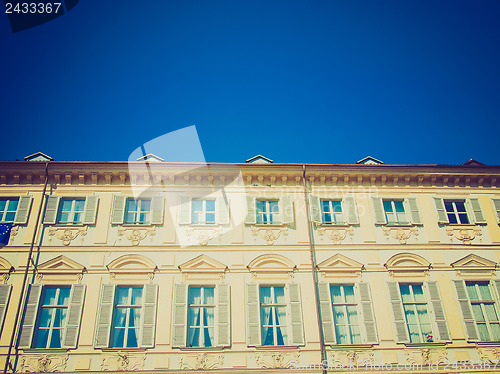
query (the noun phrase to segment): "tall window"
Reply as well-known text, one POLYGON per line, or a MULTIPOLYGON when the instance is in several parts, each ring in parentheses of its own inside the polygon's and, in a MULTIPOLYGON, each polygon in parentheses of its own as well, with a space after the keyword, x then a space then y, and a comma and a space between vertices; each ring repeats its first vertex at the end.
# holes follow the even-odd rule
POLYGON ((57 220, 57 224, 81 224, 85 205, 85 199, 63 199, 60 204, 59 215, 57 220))
POLYGON ((283 286, 260 286, 260 302, 262 341, 262 345, 274 346, 287 344, 286 311, 286 306, 285 295, 283 286))
POLYGON ((0 199, 0 222, 13 222, 15 218, 16 213, 18 206, 18 199, 0 199))
POLYGON ((210 347, 214 345, 214 313, 215 309, 214 292, 214 287, 189 287, 189 294, 188 327, 188 336, 187 347, 210 347))
POLYGON ((265 200, 267 201, 260 200, 256 200, 257 216, 257 224, 279 224, 279 206, 278 201, 273 201, 265 200))
POLYGON ((150 220, 151 200, 149 199, 137 199, 139 200, 128 199, 126 207, 124 224, 149 224, 150 220))
POLYGON ((192 224, 215 224, 215 200, 192 200, 192 224))
POLYGON ((488 282, 466 282, 466 288, 471 303, 475 321, 479 332, 480 338, 483 341, 496 341, 500 340, 500 328, 498 316, 495 306, 495 303, 489 287, 488 282))
POLYGON ((143 288, 129 287, 118 287, 116 291, 113 328, 112 339, 112 347, 124 347, 131 348, 139 346, 139 335, 141 314, 142 298, 143 288))
POLYGON ((330 288, 331 298, 333 306, 333 312, 337 344, 361 344, 361 338, 359 322, 357 312, 357 304, 355 298, 353 285, 331 285, 330 288))
POLYGON ((409 223, 405 213, 403 201, 393 200, 384 200, 383 205, 387 224, 391 225, 404 225, 409 223))
POLYGON ((344 224, 344 220, 341 201, 331 200, 321 200, 321 204, 322 224, 344 224))
POLYGON ((468 224, 470 223, 465 206, 465 201, 460 201, 444 200, 444 204, 449 223, 452 224, 468 224))
POLYGON ((427 304, 423 292, 422 284, 399 284, 407 326, 410 337, 410 342, 415 343, 430 342, 434 341, 432 331, 431 324, 428 313, 427 304))
POLYGON ((70 287, 61 288, 59 287, 44 287, 43 290, 42 302, 40 306, 40 310, 37 325, 35 345, 36 348, 61 348, 62 345, 63 333, 66 323, 66 316, 69 303, 70 287))

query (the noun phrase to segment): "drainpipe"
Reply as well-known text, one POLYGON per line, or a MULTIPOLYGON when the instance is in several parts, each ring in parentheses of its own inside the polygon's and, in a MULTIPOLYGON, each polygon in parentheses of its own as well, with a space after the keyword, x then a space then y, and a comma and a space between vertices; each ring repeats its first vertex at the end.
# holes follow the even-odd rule
POLYGON ((21 292, 17 309, 14 326, 12 332, 7 356, 3 373, 6 374, 9 368, 14 372, 14 370, 10 364, 10 359, 13 346, 14 347, 17 334, 21 328, 18 324, 21 316, 24 314, 24 303, 27 298, 25 292, 29 271, 30 266, 33 262, 32 257, 33 253, 34 245, 38 231, 41 214, 44 206, 46 202, 45 196, 48 182, 48 171, 49 163, 47 162, 45 166, 45 179, 43 191, 41 200, 37 216, 36 224, 31 243, 25 270, 24 275, 21 292))
POLYGON ((326 360, 326 354, 325 350, 324 337, 322 328, 320 306, 319 295, 318 278, 318 274, 314 246, 314 239, 312 230, 312 226, 310 217, 309 200, 307 188, 306 175, 306 166, 307 165, 303 164, 303 180, 304 196, 306 207, 306 214, 308 226, 310 257, 312 268, 312 274, 315 290, 315 301, 319 335, 320 335, 320 346, 322 373, 327 374, 327 365, 322 365, 326 360))

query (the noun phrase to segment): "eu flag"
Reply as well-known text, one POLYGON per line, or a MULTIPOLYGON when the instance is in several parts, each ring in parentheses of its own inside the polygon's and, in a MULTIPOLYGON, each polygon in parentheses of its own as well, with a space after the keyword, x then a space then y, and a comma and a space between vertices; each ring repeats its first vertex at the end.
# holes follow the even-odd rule
POLYGON ((10 222, 8 223, 0 223, 0 246, 4 246, 8 245, 10 237, 10 235, 13 224, 14 223, 10 222))

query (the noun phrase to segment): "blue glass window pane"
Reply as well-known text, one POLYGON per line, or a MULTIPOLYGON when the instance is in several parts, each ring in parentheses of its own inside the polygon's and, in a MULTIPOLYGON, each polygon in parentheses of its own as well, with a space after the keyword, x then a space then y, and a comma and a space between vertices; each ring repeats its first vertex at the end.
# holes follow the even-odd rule
POLYGON ((395 201, 394 203, 396 211, 397 212, 399 213, 404 212, 404 208, 403 203, 402 201, 395 201))
POLYGON ((457 224, 458 222, 455 215, 453 214, 448 214, 448 219, 450 224, 457 224))
POLYGON ((383 205, 385 213, 386 212, 393 212, 392 207, 391 201, 383 201, 383 205))
POLYGON ((142 303, 142 295, 143 289, 141 288, 132 288, 132 292, 131 303, 133 305, 138 305, 142 303))
POLYGON ((344 292, 347 304, 348 303, 355 303, 354 291, 354 287, 352 286, 344 286, 344 292))
POLYGON ((457 212, 466 212, 465 207, 465 206, 464 202, 457 201, 456 203, 455 201, 456 209, 457 207, 457 212))
POLYGON ((128 200, 127 203, 127 211, 137 211, 138 206, 137 208, 138 202, 135 200, 128 200))
POLYGON ((444 203, 446 211, 449 212, 454 212, 454 210, 452 202, 447 202, 445 201, 444 203))
POLYGON ((274 289, 275 303, 282 304, 286 303, 285 302, 285 300, 284 287, 274 287, 274 289))
POLYGON ((70 288, 60 288, 59 294, 58 305, 67 305, 69 304, 70 288))
POLYGON ((333 212, 340 213, 342 213, 342 206, 340 201, 332 201, 332 206, 333 212))
POLYGON ((54 320, 54 324, 53 327, 64 327, 64 323, 66 316, 66 312, 67 312, 66 308, 57 308, 53 313, 55 312, 54 320))
POLYGON ((77 212, 84 212, 85 200, 75 200, 75 206, 74 210, 77 212))
POLYGON ((271 287, 260 286, 260 302, 265 304, 269 304, 272 302, 271 297, 271 287))
POLYGON ((215 213, 207 213, 206 216, 206 222, 209 223, 215 223, 215 213))
POLYGON ((135 221, 135 213, 127 213, 126 215, 125 222, 128 223, 134 223, 135 221))
POLYGON ((138 310, 134 308, 130 308, 129 311, 129 322, 128 327, 134 327, 139 326, 140 314, 140 310, 138 310))
POLYGON ((199 213, 197 213, 193 212, 192 215, 192 224, 199 224, 201 223, 201 219, 200 218, 201 214, 199 213))
POLYGON ((116 296, 116 304, 119 305, 128 305, 128 298, 129 290, 128 288, 120 287, 117 289, 116 296))
POLYGON ((0 211, 4 211, 7 203, 7 200, 0 200, 0 211))
POLYGON ((205 342, 204 346, 206 347, 210 347, 214 345, 212 343, 213 341, 213 329, 211 328, 204 328, 204 338, 205 342))
POLYGON ((189 303, 190 305, 197 304, 197 305, 201 304, 201 288, 196 287, 192 287, 190 288, 189 289, 189 303))
POLYGON ((466 286, 467 292, 470 300, 479 300, 479 296, 477 292, 477 290, 475 286, 475 283, 467 283, 466 286))
POLYGON ((147 213, 140 213, 138 223, 144 223, 148 221, 148 219, 147 219, 149 214, 147 213))
POLYGON ((5 217, 5 221, 9 222, 14 221, 15 217, 15 212, 10 212, 6 213, 5 217))
POLYGON ((16 211, 18 206, 18 200, 10 200, 8 206, 8 210, 11 211, 16 211))
POLYGON ((112 346, 113 347, 123 347, 124 338, 124 334, 125 330, 123 329, 115 329, 113 333, 112 346))
POLYGON ((48 348, 61 348, 62 338, 62 330, 60 329, 53 329, 51 338, 50 347, 48 348))
POLYGON ((215 200, 206 200, 206 211, 210 211, 215 212, 215 200))
POLYGON ((37 348, 46 348, 47 346, 49 330, 47 329, 39 329, 37 333, 37 336, 35 346, 37 348))
POLYGON ((127 343, 127 347, 132 348, 138 347, 138 338, 137 329, 130 329, 128 330, 127 343))
POLYGON ((332 217, 330 213, 324 213, 323 216, 323 223, 329 224, 332 223, 332 217))
POLYGON ((204 291, 204 304, 214 304, 214 288, 205 288, 204 291))
POLYGON ((263 345, 274 345, 273 327, 268 327, 267 328, 263 328, 263 332, 262 334, 264 338, 263 345))
POLYGON ((325 200, 324 200, 322 201, 321 202, 321 208, 322 212, 330 212, 329 201, 325 200))
POLYGON ((466 213, 464 214, 459 214, 460 223, 463 224, 468 224, 469 222, 467 214, 466 213))
POLYGON ((62 200, 61 205, 61 211, 66 212, 70 212, 72 207, 72 200, 62 200))
POLYGON ((493 299, 488 285, 487 283, 479 283, 478 286, 482 300, 491 300, 493 299))
POLYGON ((126 315, 128 308, 118 308, 115 310, 115 314, 114 327, 125 327, 126 325, 126 315))
POLYGON ((271 201, 269 204, 270 208, 270 212, 275 213, 279 213, 279 208, 278 201, 271 201))
POLYGON ((422 285, 418 284, 417 284, 412 285, 412 286, 414 297, 416 302, 425 302, 425 298, 423 294, 423 292, 422 285))
POLYGON ((341 288, 340 286, 332 285, 330 288, 331 295, 331 299, 333 303, 341 303, 343 302, 341 292, 341 288))
POLYGON ((146 211, 150 211, 150 209, 151 201, 149 200, 142 200, 141 203, 141 211, 145 212, 146 211))
POLYGON ((45 294, 44 298, 43 305, 56 305, 56 296, 57 288, 56 288, 49 287, 45 288, 45 294))
POLYGON ((73 222, 76 223, 81 223, 82 217, 82 213, 75 213, 73 218, 73 222))
POLYGON ((41 310, 41 314, 39 322, 39 327, 49 327, 52 319, 52 314, 54 310, 54 309, 51 308, 47 309, 45 308, 41 310))
POLYGON ((410 291, 410 286, 406 284, 400 284, 400 290, 403 302, 411 302, 413 301, 412 298, 410 291))
POLYGON ((187 343, 189 347, 198 347, 199 345, 199 339, 200 329, 198 328, 189 328, 188 333, 188 343, 187 343))
POLYGON ((192 203, 192 210, 195 211, 202 211, 203 200, 193 200, 192 203))
POLYGON ((258 201, 256 202, 257 212, 261 212, 261 213, 266 211, 265 208, 266 210, 266 205, 264 201, 258 201))

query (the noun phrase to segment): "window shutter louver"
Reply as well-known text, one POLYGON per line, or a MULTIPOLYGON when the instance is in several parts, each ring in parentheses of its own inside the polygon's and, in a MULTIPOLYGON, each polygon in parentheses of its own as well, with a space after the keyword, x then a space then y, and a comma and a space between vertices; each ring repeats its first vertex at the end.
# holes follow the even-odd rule
POLYGON ((44 219, 44 224, 55 224, 56 222, 60 197, 56 196, 48 196, 44 219))
POLYGON ((438 215, 438 223, 445 224, 449 223, 448 217, 446 213, 444 204, 443 199, 439 198, 434 198, 434 203, 435 201, 436 208, 438 215))
POLYGON ((229 203, 227 199, 227 198, 222 197, 224 198, 219 198, 217 199, 219 212, 218 213, 218 222, 216 223, 223 224, 228 224, 230 223, 229 210, 229 203))
POLYGON ((165 203, 164 198, 163 196, 153 196, 151 202, 151 223, 160 225, 163 224, 164 218, 164 207, 165 203))
POLYGON ((499 222, 500 224, 500 199, 492 199, 493 207, 496 214, 498 224, 499 222))
POLYGON ((470 215, 473 216, 475 223, 480 224, 485 224, 487 223, 485 219, 482 211, 480 202, 478 198, 469 198, 468 201, 472 211, 470 215))
POLYGON ((289 284, 285 287, 287 288, 288 304, 289 313, 291 325, 291 338, 290 345, 304 345, 304 336, 303 325, 302 312, 300 292, 300 284, 289 284))
POLYGON ((361 309, 362 321, 363 326, 361 327, 364 332, 364 337, 365 343, 372 344, 377 343, 378 341, 375 319, 375 315, 373 309, 373 304, 371 298, 370 288, 368 283, 363 282, 356 285, 359 296, 359 300, 358 304, 361 308, 358 307, 358 310, 361 309))
POLYGON ((479 341, 479 336, 477 328, 472 312, 472 307, 468 297, 466 289, 465 282, 461 280, 454 280, 454 283, 458 301, 460 306, 465 327, 469 342, 470 341, 479 341))
POLYGON ((5 318, 6 312, 10 297, 12 286, 4 284, 0 285, 0 334, 3 328, 3 323, 5 318))
POLYGON ((95 348, 107 348, 109 344, 114 305, 115 285, 109 284, 104 284, 101 288, 101 295, 95 339, 95 348))
POLYGON ((63 337, 63 342, 62 346, 65 348, 76 348, 80 326, 83 309, 86 285, 76 284, 71 287, 70 301, 67 313, 66 325, 65 330, 63 337))
POLYGON ((359 218, 357 212, 355 200, 353 196, 347 196, 342 199, 342 206, 344 219, 345 223, 352 224, 359 224, 359 218))
POLYGON ((387 282, 389 292, 391 307, 393 315, 396 332, 396 337, 398 342, 409 342, 409 336, 406 324, 406 321, 402 303, 399 288, 398 282, 387 282))
POLYGON ((313 195, 309 195, 309 201, 310 209, 311 221, 317 224, 321 224, 322 222, 321 212, 320 199, 319 197, 313 195))
POLYGON ((186 345, 187 314, 188 292, 188 286, 183 284, 175 284, 174 306, 173 327, 173 347, 185 347, 186 345))
POLYGON ((426 287, 429 293, 432 308, 435 320, 439 335, 439 341, 443 342, 450 341, 450 337, 448 325, 446 319, 445 314, 438 287, 437 282, 433 281, 426 283, 426 287))
POLYGON ((125 208, 127 198, 123 196, 114 195, 114 200, 112 212, 112 216, 111 223, 114 224, 123 224, 124 220, 125 208))
POLYGON ((247 346, 256 346, 261 344, 260 335, 260 316, 259 293, 259 286, 255 284, 247 284, 247 346))
POLYGON ((496 280, 493 282, 494 284, 497 295, 499 301, 500 299, 500 281, 496 280))
POLYGON ((181 196, 180 199, 180 204, 178 208, 179 210, 179 224, 191 224, 191 197, 185 196, 181 196))
POLYGON ((25 196, 21 196, 19 199, 19 204, 14 220, 14 224, 26 224, 28 219, 29 214, 32 203, 32 196, 27 195, 25 196))
POLYGON ((29 290, 29 294, 22 325, 22 329, 20 334, 18 343, 19 348, 30 348, 34 331, 40 298, 42 290, 42 285, 38 284, 31 284, 29 290))
POLYGON ((95 195, 91 196, 86 197, 85 209, 84 211, 83 220, 83 224, 88 224, 92 225, 96 223, 96 218, 98 205, 99 197, 95 195))
POLYGON ((325 283, 318 283, 318 290, 320 305, 320 310, 321 320, 323 332, 323 336, 324 344, 328 344, 331 345, 336 344, 335 331, 333 319, 333 313, 330 292, 330 288, 329 284, 325 283))
POLYGON ((216 285, 217 298, 216 315, 216 324, 217 328, 216 335, 216 346, 229 347, 230 345, 230 304, 229 289, 229 285, 225 284, 216 285))
POLYGON ((141 347, 146 348, 150 348, 154 347, 155 343, 155 334, 156 318, 157 302, 158 286, 155 284, 148 284, 143 286, 143 292, 144 296, 142 305, 143 311, 142 320, 141 343, 141 347))
POLYGON ((375 224, 379 225, 383 224, 386 224, 385 212, 384 211, 382 199, 378 197, 372 197, 373 215, 374 213, 375 224))
POLYGON ((408 208, 407 216, 412 224, 416 224, 417 225, 422 224, 421 219, 418 208, 417 199, 415 198, 408 198, 404 200, 408 203, 406 204, 408 208))
POLYGON ((279 201, 281 217, 280 218, 282 224, 291 224, 294 222, 293 207, 293 202, 291 196, 285 195, 287 196, 282 196, 279 201))
POLYGON ((251 196, 246 196, 246 209, 245 224, 256 224, 256 198, 251 196))

